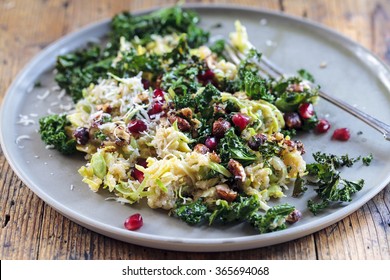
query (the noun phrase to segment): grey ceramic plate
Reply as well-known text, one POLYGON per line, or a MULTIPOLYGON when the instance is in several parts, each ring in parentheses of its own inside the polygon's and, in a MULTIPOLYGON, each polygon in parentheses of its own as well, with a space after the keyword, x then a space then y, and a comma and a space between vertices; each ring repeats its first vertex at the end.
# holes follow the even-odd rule
MULTIPOLYGON (((336 222, 359 208, 381 190, 390 181, 390 143, 385 142, 382 136, 366 125, 324 101, 320 102, 317 110, 320 117, 326 116, 332 124, 332 130, 323 136, 310 134, 301 138, 306 146, 306 161, 312 161, 311 153, 319 150, 339 154, 348 153, 352 156, 373 154, 375 159, 370 167, 357 166, 343 171, 344 177, 351 179, 363 178, 366 182, 365 188, 356 195, 352 203, 336 207, 316 217, 306 211, 306 201, 314 196, 313 191, 308 191, 303 198, 297 199, 288 196, 283 200, 295 205, 302 210, 304 217, 300 222, 283 231, 260 235, 245 225, 237 225, 222 227, 191 227, 167 215, 166 212, 150 209, 144 205, 127 206, 105 199, 110 195, 106 193, 92 193, 82 181, 76 170, 85 163, 82 157, 64 157, 55 151, 46 149, 37 132, 39 116, 47 115, 49 107, 52 112, 62 112, 57 103, 68 104, 67 98, 58 99, 58 92, 53 92, 44 100, 37 98, 55 85, 52 72, 56 56, 82 46, 87 42, 103 36, 108 30, 108 20, 90 26, 64 37, 47 48, 32 60, 17 77, 9 89, 4 101, 1 113, 1 143, 5 154, 12 167, 25 184, 47 203, 72 220, 90 229, 116 239, 145 246, 174 250, 193 251, 226 251, 260 247, 284 242, 310 234, 336 222), (123 228, 124 219, 134 212, 140 212, 144 219, 144 225, 140 230, 132 232, 123 228), (339 127, 349 127, 352 133, 350 141, 343 143, 329 140, 333 129, 339 127), (18 123, 22 114, 36 123, 24 125, 18 123), (20 135, 26 135, 31 138, 15 142, 20 135), (41 81, 43 87, 33 88, 35 81, 41 81)), ((225 36, 234 29, 233 22, 238 18, 247 28, 251 41, 274 61, 292 73, 302 67, 313 73, 323 90, 351 103, 366 112, 386 122, 390 122, 389 70, 375 56, 359 45, 319 25, 277 13, 236 7, 195 6, 202 18, 202 26, 211 30, 213 35, 218 34, 225 36), (327 67, 320 69, 319 64, 327 62, 327 67), (213 28, 217 22, 223 25, 219 28, 213 28)))

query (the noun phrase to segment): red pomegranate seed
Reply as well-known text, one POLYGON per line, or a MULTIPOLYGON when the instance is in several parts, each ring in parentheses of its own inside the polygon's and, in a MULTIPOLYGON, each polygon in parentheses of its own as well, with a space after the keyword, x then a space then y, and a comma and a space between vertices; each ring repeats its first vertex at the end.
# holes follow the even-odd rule
POLYGON ((125 228, 129 230, 136 230, 142 227, 143 225, 143 220, 142 216, 138 213, 136 213, 127 218, 124 223, 125 228))
POLYGON ((163 107, 162 103, 158 102, 153 102, 151 108, 150 110, 149 108, 148 115, 150 116, 160 113, 163 111, 163 107))
POLYGON ((241 131, 245 129, 249 123, 250 122, 250 118, 247 116, 243 114, 237 113, 239 114, 235 114, 232 118, 232 120, 235 126, 237 126, 241 131))
POLYGON ((161 97, 162 98, 164 97, 164 93, 162 89, 158 88, 154 90, 153 93, 153 98, 161 97))
POLYGON ((147 127, 146 123, 142 120, 133 120, 129 122, 128 126, 127 126, 130 133, 139 133, 144 131, 148 128, 147 127))
POLYGON ((143 181, 144 177, 144 173, 141 171, 135 168, 132 171, 131 176, 139 182, 141 183, 143 181))
POLYGON ((304 119, 308 119, 314 116, 314 114, 315 114, 313 105, 310 103, 303 103, 299 106, 298 111, 299 115, 304 119))
MULTIPOLYGON (((144 173, 141 171, 135 168, 134 168, 131 173, 131 176, 135 179, 140 182, 142 182, 144 178, 144 173)), ((136 163, 136 164, 141 166, 145 168, 147 167, 147 161, 145 159, 139 158, 136 163)))
POLYGON ((208 137, 205 141, 205 143, 206 147, 210 149, 211 150, 215 150, 217 146, 218 143, 216 138, 214 137, 208 137))
POLYGON ((318 123, 315 128, 315 132, 319 133, 321 134, 326 132, 330 129, 331 125, 330 124, 327 120, 323 119, 320 119, 318 123))
POLYGON ((332 138, 333 139, 341 141, 346 141, 350 139, 350 132, 348 128, 338 128, 340 129, 336 129, 333 133, 332 138))
POLYGON ((212 82, 215 76, 214 72, 209 69, 206 70, 206 71, 198 75, 198 80, 204 85, 205 85, 210 82, 212 82))
POLYGON ((136 165, 139 165, 145 168, 147 167, 147 163, 146 159, 142 158, 138 158, 136 163, 138 164, 136 165))

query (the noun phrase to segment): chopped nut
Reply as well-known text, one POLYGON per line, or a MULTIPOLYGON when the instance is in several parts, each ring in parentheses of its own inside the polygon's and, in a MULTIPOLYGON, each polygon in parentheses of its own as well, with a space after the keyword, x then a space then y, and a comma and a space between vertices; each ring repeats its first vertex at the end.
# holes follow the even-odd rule
POLYGON ((112 112, 112 108, 110 104, 108 103, 104 103, 106 104, 102 104, 96 105, 96 109, 99 111, 102 111, 106 113, 110 113, 112 112))
POLYGON ((234 201, 237 197, 237 192, 231 190, 227 184, 220 184, 216 186, 215 185, 217 195, 223 199, 229 202, 230 202, 234 201))
POLYGON ((168 118, 169 121, 172 125, 176 120, 179 130, 184 131, 182 132, 188 131, 192 128, 191 127, 188 121, 182 118, 175 115, 170 115, 168 118))
POLYGON ((185 108, 181 109, 178 113, 182 115, 185 118, 190 119, 188 120, 192 119, 193 115, 193 113, 191 109, 189 108, 185 108))
POLYGON ((231 126, 231 124, 227 121, 222 118, 219 118, 218 120, 213 123, 212 134, 217 137, 223 137, 226 132, 231 126))
POLYGON ((209 156, 210 160, 214 162, 219 163, 221 162, 221 160, 218 154, 216 154, 213 150, 213 152, 209 154, 209 156))
POLYGON ((206 154, 210 151, 208 147, 203 144, 198 144, 194 147, 194 151, 202 154, 206 154))
POLYGON ((242 165, 237 161, 232 159, 230 159, 228 163, 228 168, 229 170, 233 175, 235 179, 241 182, 244 182, 246 178, 246 174, 244 169, 242 165))
POLYGON ((302 213, 298 210, 297 209, 295 210, 289 214, 287 218, 286 217, 286 221, 290 223, 294 223, 298 221, 302 218, 302 213))

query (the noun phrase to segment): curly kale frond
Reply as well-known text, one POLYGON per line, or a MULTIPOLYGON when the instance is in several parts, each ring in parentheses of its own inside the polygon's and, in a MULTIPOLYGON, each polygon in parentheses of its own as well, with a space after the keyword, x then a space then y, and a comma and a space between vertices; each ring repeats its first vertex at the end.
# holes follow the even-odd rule
POLYGON ((240 196, 236 201, 229 203, 225 200, 218 200, 216 203, 216 208, 211 215, 209 219, 209 224, 212 224, 216 222, 225 223, 236 221, 244 221, 248 220, 253 214, 259 210, 260 205, 258 197, 256 195, 247 197, 240 196))
POLYGON ((56 66, 57 73, 55 77, 55 80, 61 88, 65 89, 67 93, 71 96, 75 103, 83 97, 82 92, 83 89, 88 87, 92 83, 97 82, 100 77, 107 77, 107 72, 111 65, 113 57, 106 57, 101 51, 100 46, 94 45, 84 50, 78 50, 72 53, 58 56, 56 66))
POLYGON ((151 40, 150 36, 153 34, 158 34, 162 36, 173 33, 186 33, 190 47, 193 48, 198 47, 208 41, 209 33, 197 26, 200 19, 196 12, 183 10, 178 4, 176 6, 159 10, 149 14, 138 16, 134 16, 127 12, 120 13, 114 17, 111 24, 112 30, 110 38, 113 43, 119 42, 120 37, 124 37, 130 41, 136 36, 142 39, 146 42, 151 40))
POLYGON ((228 202, 224 200, 219 200, 213 205, 207 205, 203 199, 198 199, 197 201, 186 204, 178 205, 174 211, 175 216, 176 216, 191 226, 208 222, 209 225, 216 224, 222 224, 234 222, 246 222, 253 226, 257 230, 261 233, 266 233, 287 228, 286 221, 287 216, 295 210, 294 206, 287 204, 278 205, 271 208, 264 214, 259 213, 260 204, 258 196, 254 195, 249 197, 239 196, 234 202, 228 202))
POLYGON ((41 135, 41 139, 48 145, 53 145, 57 150, 66 155, 71 154, 76 152, 76 141, 67 135, 65 128, 70 124, 67 119, 65 115, 48 115, 50 116, 43 117, 39 120, 40 128, 39 132, 41 135))
POLYGON ((316 162, 307 165, 307 169, 309 176, 313 177, 314 181, 308 182, 316 186, 315 190, 321 201, 317 203, 311 200, 308 201, 308 208, 315 216, 321 211, 330 206, 332 202, 350 202, 352 199, 352 195, 361 190, 364 185, 364 180, 351 181, 341 178, 340 173, 336 169, 344 166, 351 167, 356 161, 360 160, 360 157, 356 158, 351 158, 347 155, 342 156, 338 156, 330 154, 318 153, 312 154, 316 162))
POLYGON ((177 205, 175 209, 173 211, 174 215, 181 219, 183 221, 190 225, 193 225, 200 224, 208 220, 208 219, 211 214, 207 206, 203 201, 203 199, 198 199, 198 200, 190 203, 177 205))
POLYGON ((244 143, 242 139, 235 134, 234 129, 235 128, 231 128, 225 133, 224 137, 220 141, 217 148, 219 154, 224 165, 227 165, 230 159, 234 159, 238 161, 245 166, 250 164, 257 160, 257 156, 250 151, 248 146, 244 143))
POLYGON ((286 223, 286 219, 289 214, 295 210, 294 206, 287 204, 280 204, 282 205, 277 205, 267 210, 267 211, 263 216, 259 213, 255 213, 250 217, 250 221, 251 225, 255 228, 261 233, 266 233, 281 230, 287 227, 286 223))

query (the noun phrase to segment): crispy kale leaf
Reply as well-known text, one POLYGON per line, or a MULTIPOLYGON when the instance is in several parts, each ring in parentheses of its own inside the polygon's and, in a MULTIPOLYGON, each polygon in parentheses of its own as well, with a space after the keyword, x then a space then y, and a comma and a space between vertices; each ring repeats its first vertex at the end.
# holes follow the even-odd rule
POLYGON ((198 199, 197 201, 191 203, 178 205, 177 206, 174 210, 174 215, 175 215, 183 221, 191 225, 200 224, 209 219, 210 213, 207 206, 203 201, 202 199, 198 199))
POLYGON ((209 219, 209 225, 217 222, 224 223, 229 223, 235 221, 244 221, 249 220, 252 215, 259 210, 260 204, 257 196, 246 197, 240 196, 236 201, 229 203, 225 200, 218 200, 216 204, 216 208, 213 212, 209 219))
POLYGON ((197 14, 192 11, 184 11, 178 4, 176 6, 159 10, 149 14, 138 16, 131 15, 130 13, 126 12, 116 15, 111 22, 112 32, 110 38, 113 45, 119 42, 120 37, 124 37, 130 41, 136 36, 137 36, 146 43, 151 40, 150 36, 153 34, 158 34, 162 36, 173 33, 186 33, 187 35, 189 44, 192 48, 200 46, 208 41, 209 33, 197 26, 197 25, 200 20, 197 14))
POLYGON ((331 202, 350 202, 352 199, 352 195, 361 190, 364 185, 364 180, 351 181, 341 178, 340 172, 335 169, 345 166, 350 167, 352 164, 361 158, 356 159, 350 158, 346 155, 340 157, 333 155, 328 155, 320 153, 317 153, 313 155, 316 162, 307 165, 308 175, 314 178, 316 180, 309 182, 318 187, 314 190, 316 191, 321 201, 317 203, 311 200, 308 201, 308 208, 314 215, 318 214, 320 211, 330 206, 331 202))
POLYGON ((256 155, 250 151, 248 146, 244 143, 242 139, 235 134, 234 128, 230 128, 225 134, 223 138, 220 141, 217 147, 218 154, 221 156, 222 164, 226 166, 230 159, 234 159, 238 161, 245 166, 250 164, 257 159, 256 155))
POLYGON ((70 94, 74 102, 76 102, 82 98, 82 90, 87 87, 92 83, 94 83, 101 77, 106 77, 106 74, 112 62, 113 57, 105 57, 99 46, 94 45, 87 49, 83 50, 78 50, 73 53, 58 56, 56 66, 57 73, 55 79, 58 84, 61 88, 65 89, 68 94, 70 94))
POLYGON ((287 204, 281 204, 268 209, 266 213, 262 215, 258 213, 254 213, 250 218, 250 222, 252 226, 256 228, 260 233, 266 233, 281 230, 287 228, 286 222, 286 218, 289 214, 295 210, 294 206, 287 204))
POLYGON ((59 151, 64 154, 71 154, 76 152, 76 141, 68 136, 66 133, 65 128, 69 123, 65 115, 48 115, 50 116, 43 117, 39 120, 40 128, 41 139, 48 145, 52 145, 59 151))
POLYGON ((257 230, 261 233, 265 233, 280 230, 286 228, 286 217, 295 210, 295 207, 288 204, 277 205, 269 209, 265 214, 261 214, 258 212, 260 205, 258 197, 255 195, 248 197, 239 197, 233 202, 228 202, 224 200, 218 200, 215 205, 212 206, 208 205, 201 199, 191 203, 178 205, 174 211, 175 216, 176 216, 185 222, 191 225, 201 224, 206 222, 210 225, 218 223, 223 224, 233 222, 247 222, 253 226, 257 230))
POLYGON ((297 71, 300 77, 305 80, 309 81, 313 83, 315 82, 314 76, 306 70, 305 69, 301 69, 297 71))

